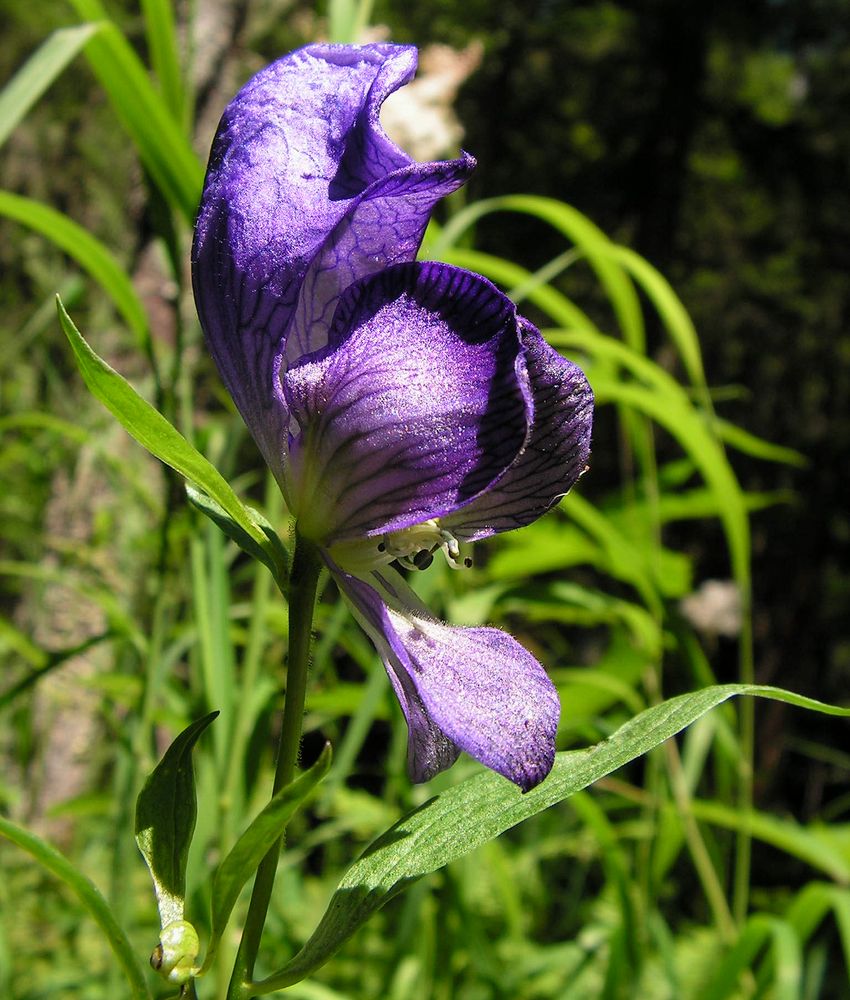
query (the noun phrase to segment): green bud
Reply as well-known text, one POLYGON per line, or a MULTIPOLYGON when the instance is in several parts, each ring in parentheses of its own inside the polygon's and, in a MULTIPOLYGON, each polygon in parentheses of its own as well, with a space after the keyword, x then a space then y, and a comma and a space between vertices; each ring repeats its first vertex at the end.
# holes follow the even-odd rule
POLYGON ((162 929, 159 943, 151 955, 150 964, 164 979, 171 983, 181 985, 189 981, 198 971, 195 961, 199 952, 200 944, 196 930, 188 921, 178 920, 169 924, 162 929))

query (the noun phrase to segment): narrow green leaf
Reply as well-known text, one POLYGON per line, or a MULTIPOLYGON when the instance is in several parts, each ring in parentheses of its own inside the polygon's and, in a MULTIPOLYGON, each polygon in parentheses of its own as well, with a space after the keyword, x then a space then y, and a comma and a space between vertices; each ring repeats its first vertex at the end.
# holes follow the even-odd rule
MULTIPOLYGON (((33 642, 29 635, 20 629, 5 617, 0 617, 0 651, 5 652, 10 650, 26 662, 37 671, 45 666, 49 660, 49 656, 47 652, 33 642)), ((6 692, 0 696, 0 709, 6 706, 5 698, 6 692)), ((11 690, 18 685, 14 684, 7 690, 11 690)))
POLYGON ((506 259, 479 251, 456 247, 449 247, 442 250, 435 258, 447 263, 474 271, 507 289, 520 286, 524 287, 526 299, 549 316, 553 323, 568 329, 592 330, 599 332, 587 314, 565 296, 548 284, 536 285, 533 273, 506 259))
POLYGON ((753 965, 754 961, 766 945, 772 945, 771 953, 776 963, 776 971, 773 996, 778 1000, 799 1000, 801 979, 802 957, 799 941, 793 930, 785 921, 767 914, 756 914, 748 920, 740 937, 734 947, 725 955, 708 983, 701 986, 699 995, 704 1000, 728 1000, 739 995, 738 988, 740 976, 753 965))
POLYGON ((119 421, 130 434, 153 455, 173 468, 214 501, 268 556, 267 565, 275 565, 277 554, 265 531, 255 521, 217 469, 205 458, 150 404, 139 395, 122 376, 109 366, 90 348, 57 298, 57 305, 61 324, 74 352, 78 366, 89 390, 119 421))
POLYGON ((102 930, 126 977, 133 1000, 152 1000, 144 968, 139 961, 134 950, 105 900, 95 885, 54 848, 33 834, 19 827, 0 815, 0 834, 30 854, 38 864, 61 880, 78 898, 93 919, 102 930))
MULTIPOLYGON (((26 429, 45 430, 67 438, 74 443, 80 444, 89 441, 90 435, 86 429, 49 413, 37 410, 21 411, 0 418, 0 434, 26 429)), ((51 301, 51 317, 53 305, 51 301)))
POLYGON ((639 352, 645 352, 645 333, 640 301, 628 273, 618 260, 612 258, 611 251, 614 246, 608 237, 588 218, 573 207, 555 199, 529 195, 515 195, 496 199, 505 211, 517 211, 533 215, 546 222, 576 244, 581 250, 600 281, 613 308, 626 343, 639 352))
POLYGON ((614 244, 592 221, 573 207, 554 199, 530 195, 508 195, 476 202, 468 206, 452 218, 432 244, 431 252, 441 259, 463 232, 484 216, 497 212, 518 212, 535 216, 557 230, 579 248, 596 274, 607 295, 620 326, 625 342, 638 352, 645 350, 645 334, 640 302, 629 275, 619 261, 615 259, 614 244))
POLYGON ((86 24, 75 27, 59 29, 50 35, 4 87, 0 94, 0 147, 30 109, 76 56, 93 34, 100 30, 98 25, 86 24))
POLYGON ((58 211, 37 201, 0 190, 0 214, 41 234, 66 253, 94 278, 110 298, 134 334, 137 344, 149 358, 152 354, 150 333, 146 313, 127 274, 107 248, 86 230, 58 211))
POLYGON ((318 759, 311 768, 276 794, 238 840, 215 874, 212 886, 212 907, 211 937, 202 972, 209 968, 240 892, 250 877, 254 874, 262 859, 282 834, 291 818, 327 773, 332 761, 331 745, 327 742, 318 759))
POLYGON ((606 741, 586 750, 558 753, 552 774, 539 786, 523 796, 513 785, 491 772, 482 773, 433 798, 403 818, 369 846, 342 879, 319 926, 300 952, 276 973, 251 988, 258 994, 265 994, 295 983, 325 963, 348 938, 383 904, 423 876, 449 863, 522 821, 563 800, 665 741, 729 698, 741 695, 762 696, 833 715, 850 716, 850 708, 838 708, 773 687, 737 684, 715 686, 673 698, 638 715, 606 741))
POLYGON ((166 104, 173 118, 179 123, 184 121, 186 108, 179 53, 176 34, 172 0, 142 0, 142 9, 144 14, 146 35, 151 62, 166 104))
MULTIPOLYGON (((586 627, 602 624, 621 624, 626 628, 634 643, 653 657, 659 656, 662 648, 663 634, 656 617, 643 605, 618 598, 592 588, 562 580, 530 588, 524 588, 516 597, 506 596, 500 603, 500 609, 509 614, 513 612, 522 617, 530 624, 539 621, 555 621, 579 624, 586 627)), ((588 667, 582 667, 579 673, 593 670, 588 667)))
POLYGON ((734 576, 746 593, 749 589, 749 524, 743 495, 726 456, 696 409, 681 396, 681 389, 664 391, 657 385, 649 389, 636 384, 601 376, 590 377, 597 404, 614 403, 631 406, 667 429, 692 459, 717 500, 720 514, 726 533, 734 576))
MULTIPOLYGON (((714 518, 720 516, 721 508, 715 492, 704 487, 672 492, 663 492, 657 497, 653 509, 644 501, 625 502, 615 510, 606 510, 606 514, 622 528, 628 521, 632 526, 641 525, 648 538, 651 518, 655 517, 662 524, 686 520, 714 518)), ((753 512, 784 504, 792 504, 797 496, 790 490, 779 490, 770 492, 741 492, 746 511, 753 512)))
POLYGON ((810 882, 804 887, 786 910, 785 918, 803 942, 808 941, 826 915, 831 910, 834 916, 841 943, 846 968, 850 969, 850 892, 845 888, 818 882, 810 882))
POLYGON ((279 536, 267 519, 258 511, 246 505, 246 509, 254 522, 264 533, 268 542, 268 546, 261 545, 216 502, 205 493, 187 483, 186 490, 189 501, 218 526, 220 530, 250 555, 267 566, 277 581, 286 581, 288 574, 288 554, 279 536))
MULTIPOLYGON (((111 630, 93 636, 69 648, 48 653, 31 645, 27 648, 19 646, 18 651, 25 654, 34 653, 38 655, 39 659, 33 670, 0 692, 0 710, 4 709, 16 699, 47 675, 71 659, 78 656, 104 641, 115 638, 111 630)), ((0 637, 9 640, 12 636, 9 631, 13 627, 0 618, 0 637)))
POLYGON ((538 288, 547 285, 583 257, 582 253, 577 248, 573 247, 552 259, 532 273, 528 279, 508 290, 508 297, 518 305, 530 294, 538 288))
POLYGON ((122 126, 133 141, 141 159, 154 182, 170 204, 180 211, 187 223, 193 221, 202 190, 203 168, 190 143, 188 136, 172 115, 162 96, 155 89, 144 66, 127 40, 115 24, 107 20, 100 0, 70 0, 82 19, 99 21, 99 30, 85 45, 85 54, 94 72, 105 91, 122 126))
POLYGON ((700 411, 696 409, 681 386, 659 366, 623 344, 590 331, 547 331, 547 337, 557 348, 576 347, 606 361, 615 361, 648 387, 611 377, 607 371, 594 372, 586 366, 597 404, 613 403, 632 407, 666 428, 678 441, 697 467, 716 498, 727 538, 734 575, 745 594, 749 592, 750 580, 749 557, 749 524, 743 494, 724 452, 700 411))
POLYGON ((691 382, 704 392, 704 400, 709 401, 698 336, 692 321, 684 306, 665 277, 645 259, 627 247, 610 244, 610 251, 614 259, 641 285, 654 306, 678 351, 691 382))
MULTIPOLYGON (((563 508, 578 525, 601 546, 609 558, 611 570, 618 578, 628 580, 638 591, 650 610, 660 614, 660 603, 656 583, 652 579, 647 560, 631 541, 620 531, 612 520, 600 511, 579 493, 571 492, 562 501, 563 508)), ((658 559, 659 549, 653 551, 653 558, 658 559)))
POLYGON ((597 379, 593 384, 598 403, 612 402, 630 405, 666 428, 678 441, 699 466, 702 475, 718 500, 720 515, 726 532, 733 572, 737 580, 746 591, 749 587, 749 559, 750 543, 749 524, 742 492, 726 457, 696 412, 690 407, 676 405, 652 391, 618 381, 597 379))
POLYGON ((510 534, 501 537, 487 568, 488 574, 493 581, 521 581, 549 572, 560 571, 575 565, 590 564, 609 571, 607 555, 597 542, 576 526, 559 518, 543 518, 529 526, 524 541, 517 540, 510 534))
POLYGON ((338 43, 351 43, 357 40, 353 36, 356 17, 355 0, 329 0, 328 8, 329 37, 331 42, 338 43))
POLYGON ((104 612, 109 630, 112 634, 129 640, 141 654, 145 655, 147 639, 114 590, 102 585, 91 584, 76 574, 69 572, 67 567, 51 566, 43 562, 38 563, 20 560, 0 560, 0 575, 5 575, 50 583, 58 583, 95 604, 104 612))
POLYGON ((716 801, 694 799, 691 804, 693 815, 702 821, 734 831, 747 830, 753 837, 803 861, 841 883, 850 886, 850 859, 845 848, 830 837, 830 829, 814 823, 803 826, 792 820, 769 815, 755 810, 744 812, 738 808, 716 801))
POLYGON ((763 460, 800 467, 805 467, 810 464, 806 456, 792 449, 765 440, 726 420, 715 418, 712 425, 719 438, 732 447, 741 452, 763 460))
POLYGON ((197 739, 218 715, 217 710, 191 724, 174 741, 147 780, 137 799, 135 822, 135 840, 150 870, 154 885, 162 928, 183 919, 186 861, 197 817, 197 803, 191 753, 197 739))

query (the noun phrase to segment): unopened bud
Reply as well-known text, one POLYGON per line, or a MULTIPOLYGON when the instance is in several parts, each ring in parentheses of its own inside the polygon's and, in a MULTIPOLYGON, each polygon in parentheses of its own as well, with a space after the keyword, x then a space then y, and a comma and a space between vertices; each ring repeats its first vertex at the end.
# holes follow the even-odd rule
POLYGON ((159 943, 151 955, 150 964, 164 979, 171 983, 181 985, 186 983, 197 973, 196 960, 200 946, 197 932, 189 922, 181 920, 170 923, 162 929, 159 943))

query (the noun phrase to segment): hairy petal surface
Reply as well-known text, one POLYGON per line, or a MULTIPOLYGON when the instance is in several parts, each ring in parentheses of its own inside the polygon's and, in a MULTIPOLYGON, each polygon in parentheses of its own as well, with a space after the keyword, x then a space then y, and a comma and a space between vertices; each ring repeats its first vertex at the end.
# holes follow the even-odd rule
POLYGON ((443 164, 417 164, 386 137, 379 124, 379 108, 386 96, 411 78, 417 65, 415 48, 382 44, 360 46, 310 45, 273 63, 249 81, 226 109, 213 145, 197 223, 193 253, 193 280, 198 310, 210 348, 227 387, 273 469, 280 473, 284 460, 288 420, 279 382, 287 338, 293 337, 289 360, 323 345, 337 296, 350 282, 396 261, 413 260, 435 201, 464 182, 475 162, 469 157, 443 164))
POLYGON ((533 419, 530 433, 523 448, 498 481, 483 494, 446 519, 443 525, 463 540, 472 541, 529 524, 548 511, 568 492, 586 468, 590 451, 593 409, 593 393, 582 370, 548 345, 535 327, 521 316, 519 320, 525 361, 533 402, 533 419))
POLYGON ((528 791, 545 778, 553 765, 560 708, 557 692, 539 662, 512 637, 496 628, 466 628, 446 625, 430 615, 399 575, 387 569, 371 574, 370 584, 335 569, 335 575, 357 616, 381 656, 409 724, 408 763, 413 780, 425 781, 453 763, 460 749, 528 791))
POLYGON ((451 512, 495 481, 519 453, 528 433, 530 405, 515 311, 512 303, 485 279, 445 264, 401 264, 349 288, 335 315, 328 347, 289 370, 282 379, 287 402, 301 431, 291 445, 291 494, 300 532, 324 545, 395 531, 451 512))

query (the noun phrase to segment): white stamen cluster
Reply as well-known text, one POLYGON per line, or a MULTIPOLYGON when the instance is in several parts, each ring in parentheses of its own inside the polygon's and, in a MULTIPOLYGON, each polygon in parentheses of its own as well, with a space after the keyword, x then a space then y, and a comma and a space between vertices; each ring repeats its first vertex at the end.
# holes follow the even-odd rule
POLYGON ((367 572, 397 560, 403 567, 413 570, 425 570, 433 561, 434 555, 438 550, 442 552, 449 566, 455 570, 472 567, 472 559, 461 555, 459 542, 453 534, 440 526, 438 519, 430 519, 424 522, 380 536, 339 543, 330 547, 329 553, 336 563, 342 568, 355 573, 367 572))
POLYGON ((377 547, 379 552, 399 561, 407 569, 424 569, 431 565, 434 553, 438 550, 442 551, 449 566, 453 569, 469 568, 473 563, 469 557, 461 557, 458 540, 448 531, 440 527, 438 519, 430 519, 419 524, 384 535, 379 541, 377 547))

